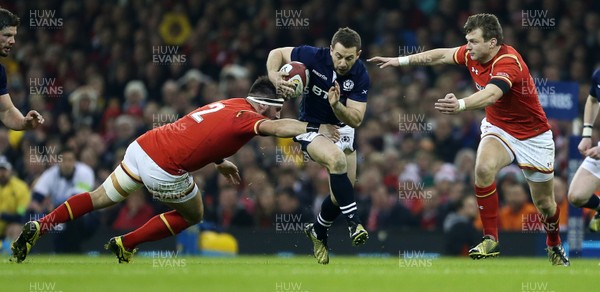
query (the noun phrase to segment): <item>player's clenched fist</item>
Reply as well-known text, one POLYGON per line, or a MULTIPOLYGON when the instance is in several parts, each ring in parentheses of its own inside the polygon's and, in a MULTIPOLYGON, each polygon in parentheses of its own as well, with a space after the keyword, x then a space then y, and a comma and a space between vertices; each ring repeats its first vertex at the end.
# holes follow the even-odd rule
POLYGON ((44 119, 41 114, 34 110, 30 110, 27 114, 24 118, 25 118, 25 129, 34 129, 38 127, 39 125, 43 124, 45 120, 44 119))
POLYGON ((459 104, 458 100, 453 93, 449 93, 442 99, 438 99, 436 103, 435 104, 435 109, 439 111, 444 114, 454 114, 458 112, 459 110, 459 104))

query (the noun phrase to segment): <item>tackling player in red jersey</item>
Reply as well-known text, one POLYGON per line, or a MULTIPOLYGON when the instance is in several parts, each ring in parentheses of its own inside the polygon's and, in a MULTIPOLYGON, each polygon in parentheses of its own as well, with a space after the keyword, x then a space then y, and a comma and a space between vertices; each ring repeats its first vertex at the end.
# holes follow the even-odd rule
POLYGON ((468 252, 473 259, 499 256, 498 229, 498 197, 496 189, 495 177, 499 170, 508 165, 515 159, 527 179, 534 204, 542 215, 544 228, 547 234, 547 250, 549 258, 553 265, 571 265, 562 246, 559 231, 559 219, 560 211, 555 201, 553 190, 554 143, 548 122, 540 104, 535 87, 527 66, 518 52, 512 47, 503 43, 502 29, 496 16, 489 14, 477 14, 469 17, 464 27, 466 34, 467 44, 460 47, 444 49, 435 49, 412 55, 391 58, 375 57, 368 60, 376 63, 382 68, 390 66, 452 64, 465 65, 471 74, 478 92, 459 100, 451 92, 435 103, 435 108, 443 114, 455 114, 461 111, 485 108, 486 115, 481 124, 481 142, 478 149, 475 168, 475 191, 480 211, 484 234, 483 241, 468 252))
MULTIPOLYGON (((212 103, 199 108, 173 123, 148 131, 128 146, 123 160, 102 185, 95 190, 73 196, 49 214, 37 221, 30 221, 25 224, 21 234, 11 245, 12 261, 22 262, 39 237, 61 223, 78 218, 91 211, 108 207, 124 200, 129 194, 145 185, 154 198, 163 202, 175 210, 155 216, 141 227, 125 235, 111 238, 105 247, 115 253, 120 263, 130 261, 140 243, 162 239, 179 233, 190 226, 199 223, 203 217, 203 203, 198 189, 190 173, 214 162, 219 172, 228 178, 231 183, 239 183, 240 179, 237 167, 232 163, 223 159, 233 154, 256 135, 268 135, 282 137, 293 137, 306 132, 308 123, 290 119, 270 120, 279 118, 284 99, 277 96, 275 87, 265 75, 257 79, 252 86, 248 97, 231 99, 212 103)), ((336 126, 322 125, 319 132, 336 141, 340 138, 336 126)))

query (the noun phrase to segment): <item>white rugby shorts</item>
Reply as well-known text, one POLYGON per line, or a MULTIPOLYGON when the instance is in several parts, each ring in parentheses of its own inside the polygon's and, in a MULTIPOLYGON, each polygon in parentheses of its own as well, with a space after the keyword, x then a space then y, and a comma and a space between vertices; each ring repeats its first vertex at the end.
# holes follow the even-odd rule
MULTIPOLYGON (((354 146, 355 138, 355 129, 347 125, 338 129, 340 135, 340 140, 335 143, 338 148, 344 152, 347 150, 351 152, 355 151, 355 144, 354 146)), ((300 143, 303 151, 306 152, 308 146, 315 138, 321 134, 314 132, 304 133, 299 135, 294 138, 294 141, 300 143)))
MULTIPOLYGON (((165 171, 152 160, 136 141, 135 141, 128 146, 122 163, 111 176, 115 175, 118 180, 121 189, 131 192, 142 184, 147 188, 154 198, 160 201, 170 203, 181 203, 189 200, 198 194, 198 188, 194 182, 193 177, 187 172, 181 175, 173 175, 165 171)), ((107 184, 111 180, 110 176, 103 185, 109 197, 116 202, 123 200, 122 192, 115 190, 114 183, 107 184)))
POLYGON ((553 179, 555 151, 555 147, 551 130, 549 130, 537 136, 524 140, 520 140, 514 137, 500 128, 491 124, 484 118, 481 123, 481 140, 488 137, 499 140, 511 157, 511 161, 516 160, 518 165, 522 170, 527 179, 536 182, 544 182, 553 179))

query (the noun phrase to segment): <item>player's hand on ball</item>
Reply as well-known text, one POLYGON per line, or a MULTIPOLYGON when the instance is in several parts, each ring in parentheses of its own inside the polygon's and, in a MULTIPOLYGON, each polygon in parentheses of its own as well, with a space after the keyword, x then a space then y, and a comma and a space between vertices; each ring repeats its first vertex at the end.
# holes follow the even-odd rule
POLYGON ((329 89, 328 94, 328 101, 332 108, 340 101, 340 89, 339 85, 337 81, 334 81, 334 85, 329 89))
POLYGON ((377 56, 367 60, 367 62, 374 63, 380 68, 384 68, 389 66, 393 66, 395 67, 400 65, 397 57, 383 57, 377 56))
POLYGON ((444 114, 454 114, 458 112, 459 105, 458 104, 458 100, 453 93, 449 93, 442 99, 438 99, 434 106, 435 106, 435 109, 444 114))
POLYGON ((270 80, 275 86, 277 90, 277 94, 285 99, 289 99, 295 95, 296 85, 292 82, 283 77, 288 76, 288 73, 279 71, 268 72, 268 76, 270 80))
POLYGON ((34 110, 30 110, 27 114, 24 118, 25 118, 25 129, 34 129, 38 127, 39 125, 43 124, 45 120, 44 119, 40 113, 34 110))
POLYGON ((224 176, 226 177, 228 181, 232 184, 240 184, 241 180, 237 166, 231 162, 226 160, 224 160, 221 164, 217 164, 216 167, 219 172, 224 176))
POLYGON ((319 127, 319 133, 330 139, 334 142, 338 142, 340 139, 339 126, 328 124, 321 124, 319 127))
POLYGON ((582 155, 586 155, 586 151, 591 148, 592 144, 592 142, 590 138, 582 138, 578 146, 578 150, 582 155))

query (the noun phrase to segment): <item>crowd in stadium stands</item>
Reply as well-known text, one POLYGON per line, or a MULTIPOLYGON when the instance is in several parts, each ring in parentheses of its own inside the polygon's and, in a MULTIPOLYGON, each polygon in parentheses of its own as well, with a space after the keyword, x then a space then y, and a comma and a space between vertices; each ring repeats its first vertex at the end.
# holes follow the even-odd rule
MULTIPOLYGON (((32 187, 50 165, 62 162, 61 148, 74 149, 78 161, 93 168, 96 186, 103 182, 123 156, 126 146, 145 131, 176 120, 201 105, 229 97, 243 97, 256 76, 265 74, 265 60, 270 49, 283 45, 296 46, 304 44, 328 47, 332 34, 340 27, 348 26, 361 33, 363 46, 361 59, 377 55, 405 55, 437 47, 455 47, 465 43, 462 27, 468 15, 481 12, 495 13, 503 24, 505 41, 522 53, 535 79, 577 81, 580 85, 580 105, 585 103, 592 70, 600 65, 597 54, 600 49, 600 1, 485 1, 481 0, 379 1, 374 0, 302 1, 221 0, 217 1, 111 1, 89 0, 46 1, 36 0, 0 4, 21 17, 16 44, 9 57, 2 59, 9 77, 9 91, 15 105, 23 112, 32 108, 43 114, 47 122, 40 129, 23 133, 0 129, 0 154, 6 156, 12 165, 12 173, 32 187), (522 23, 523 11, 536 9, 545 12, 554 25, 530 27, 522 23), (54 19, 61 19, 59 27, 35 26, 41 16, 29 12, 38 9, 55 11, 54 19), (300 12, 301 26, 281 26, 282 10, 300 12)), ((434 101, 452 91, 461 98, 474 90, 466 69, 458 66, 418 67, 379 70, 368 64, 371 81, 366 119, 357 132, 359 162, 357 185, 357 200, 364 225, 370 231, 388 228, 419 228, 425 230, 451 230, 453 225, 479 218, 469 212, 465 196, 473 196, 473 170, 482 112, 463 112, 455 116, 441 116, 433 107, 434 101)), ((326 171, 299 152, 299 145, 284 139, 256 138, 231 159, 239 168, 244 182, 239 186, 229 185, 210 165, 193 175, 204 196, 205 221, 215 223, 225 229, 236 227, 272 228, 277 214, 300 214, 302 222, 312 222, 322 199, 329 194, 326 171)), ((509 167, 500 173, 501 227, 507 230, 522 230, 522 219, 535 212, 519 168, 509 167)), ((101 214, 100 223, 117 229, 132 229, 167 207, 158 203, 144 190, 129 197, 127 201, 101 214)), ((552 121, 556 150, 557 201, 561 202, 561 223, 566 224, 567 137, 571 134, 571 121, 552 121)), ((298 100, 286 104, 282 117, 295 117, 298 100)), ((1 180, 0 191, 6 186, 1 180)), ((12 210, 0 210, 3 215, 12 210)))

